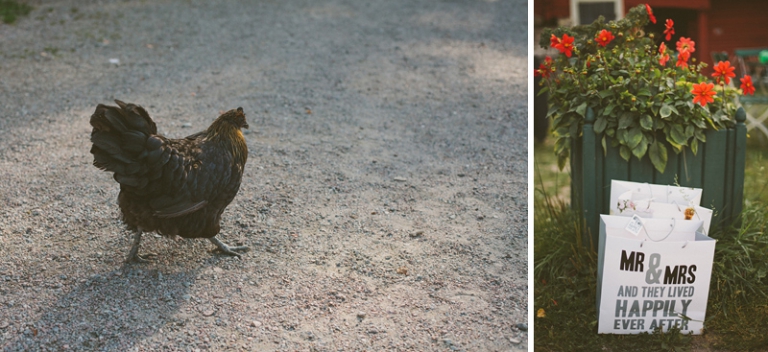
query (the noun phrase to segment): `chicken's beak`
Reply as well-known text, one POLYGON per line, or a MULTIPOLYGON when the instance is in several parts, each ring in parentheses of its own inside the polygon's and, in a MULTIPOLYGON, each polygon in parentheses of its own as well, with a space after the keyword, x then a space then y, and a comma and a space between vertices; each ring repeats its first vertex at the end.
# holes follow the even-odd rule
POLYGON ((244 123, 242 127, 246 129, 249 129, 249 125, 246 123, 244 123))

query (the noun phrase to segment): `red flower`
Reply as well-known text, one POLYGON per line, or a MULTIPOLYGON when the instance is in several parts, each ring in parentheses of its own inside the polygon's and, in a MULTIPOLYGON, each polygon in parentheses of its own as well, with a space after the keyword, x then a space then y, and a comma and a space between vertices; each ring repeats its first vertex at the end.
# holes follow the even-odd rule
POLYGON ((729 61, 719 61, 714 67, 714 73, 712 73, 712 77, 715 77, 719 85, 722 76, 724 79, 726 84, 730 83, 730 78, 735 76, 735 72, 734 74, 735 67, 731 67, 729 61))
POLYGON ((688 67, 688 63, 687 62, 690 57, 690 53, 685 51, 683 51, 678 54, 677 59, 676 66, 684 68, 688 67))
POLYGON ((686 52, 691 53, 695 52, 695 42, 693 41, 689 38, 681 37, 676 44, 677 48, 678 51, 682 53, 682 52, 686 52))
POLYGON ((666 53, 666 48, 667 50, 666 44, 662 42, 659 47, 659 51, 660 55, 659 59, 659 63, 661 66, 665 66, 668 61, 669 61, 670 57, 668 53, 666 53))
POLYGON ((553 48, 560 43, 560 39, 553 34, 551 34, 550 40, 551 44, 551 48, 552 46, 553 48))
POLYGON ((604 29, 600 32, 599 32, 595 39, 596 42, 600 45, 604 47, 614 39, 615 37, 611 32, 604 29))
POLYGON ((743 92, 743 95, 748 95, 746 94, 754 95, 755 89, 755 88, 752 82, 751 76, 747 75, 746 75, 740 79, 741 83, 741 88, 743 92))
POLYGON ((649 18, 652 23, 656 24, 656 22, 657 22, 655 17, 653 14, 651 7, 647 4, 645 4, 646 8, 649 18))
POLYGON ((711 83, 703 82, 698 84, 693 84, 693 89, 691 92, 694 96, 693 103, 699 103, 703 108, 708 103, 714 102, 713 97, 717 94, 713 89, 715 84, 711 83))
POLYGON ((536 77, 541 76, 544 78, 548 78, 552 72, 551 67, 552 59, 548 55, 545 59, 545 62, 540 64, 539 69, 534 70, 534 76, 536 77))
POLYGON ((570 37, 567 33, 564 33, 562 39, 558 39, 558 43, 554 47, 562 53, 564 53, 567 57, 571 57, 573 48, 574 37, 570 37))
POLYGON ((665 28, 664 33, 666 37, 665 37, 667 41, 671 40, 672 35, 674 35, 675 31, 673 27, 674 23, 671 19, 667 19, 665 24, 665 28))

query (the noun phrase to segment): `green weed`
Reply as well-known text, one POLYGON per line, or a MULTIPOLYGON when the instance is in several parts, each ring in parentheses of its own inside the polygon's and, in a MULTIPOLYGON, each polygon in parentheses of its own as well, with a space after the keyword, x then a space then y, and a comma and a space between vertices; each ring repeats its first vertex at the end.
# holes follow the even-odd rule
POLYGON ((33 8, 33 7, 24 3, 20 3, 14 0, 0 0, 0 17, 2 17, 3 23, 10 24, 15 22, 19 16, 25 16, 29 14, 33 8))

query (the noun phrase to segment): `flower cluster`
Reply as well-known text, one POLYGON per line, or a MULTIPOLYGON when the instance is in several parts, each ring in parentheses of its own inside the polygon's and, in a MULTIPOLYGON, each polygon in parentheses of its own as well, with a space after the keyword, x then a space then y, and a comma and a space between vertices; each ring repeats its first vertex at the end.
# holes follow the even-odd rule
POLYGON ((751 76, 741 77, 741 90, 729 85, 736 76, 729 61, 719 62, 713 67, 712 82, 700 72, 708 65, 696 61, 692 54, 696 52, 696 44, 691 38, 679 37, 676 42, 671 41, 675 35, 674 20, 666 19, 662 36, 657 40, 654 34, 646 34, 644 28, 649 22, 657 23, 650 5, 644 4, 631 9, 623 19, 606 23, 602 17, 590 25, 543 30, 540 45, 558 50, 562 54, 555 58, 547 57, 533 73, 544 78, 542 91, 549 94, 550 108, 548 116, 552 119, 552 130, 556 139, 555 148, 561 169, 570 154, 571 141, 580 136, 587 109, 591 108, 595 115, 594 131, 602 135, 602 148, 619 148, 620 155, 627 161, 633 155, 640 159, 648 154, 655 168, 662 173, 666 167, 668 147, 677 153, 688 147, 696 154, 700 143, 705 142, 704 130, 722 128, 732 124, 736 108, 734 99, 737 94, 754 94, 751 76))

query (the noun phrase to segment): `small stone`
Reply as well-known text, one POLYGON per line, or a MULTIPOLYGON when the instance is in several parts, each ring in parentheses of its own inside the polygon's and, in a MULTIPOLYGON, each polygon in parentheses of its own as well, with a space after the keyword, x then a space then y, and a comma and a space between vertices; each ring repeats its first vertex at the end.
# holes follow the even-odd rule
POLYGON ((527 331, 528 327, 527 323, 519 323, 515 326, 520 330, 523 331, 527 331))
POLYGON ((214 315, 215 311, 214 310, 210 308, 207 308, 202 311, 203 316, 209 317, 210 316, 214 315))
POLYGON ((364 312, 358 312, 357 314, 357 318, 362 320, 366 318, 366 313, 364 312))
POLYGON ((192 124, 190 123, 184 123, 180 126, 183 128, 188 128, 192 127, 192 124))
POLYGON ((415 232, 409 234, 409 236, 413 238, 422 236, 424 233, 424 231, 423 230, 419 230, 415 232))
POLYGON ((251 324, 252 327, 258 327, 262 326, 262 323, 258 321, 252 321, 251 324))
POLYGON ((516 338, 509 338, 509 341, 513 344, 520 344, 521 342, 521 340, 516 338))
POLYGON ((0 323, 0 329, 4 329, 8 327, 11 324, 7 321, 3 321, 1 322, 0 323))
POLYGON ((407 180, 406 178, 400 177, 395 177, 392 179, 396 182, 406 182, 407 180))

